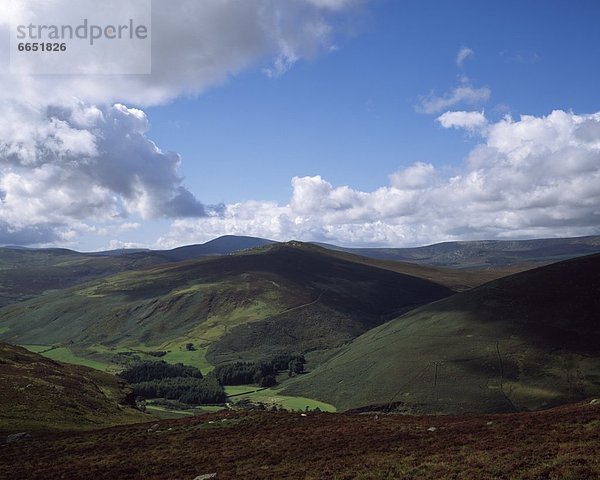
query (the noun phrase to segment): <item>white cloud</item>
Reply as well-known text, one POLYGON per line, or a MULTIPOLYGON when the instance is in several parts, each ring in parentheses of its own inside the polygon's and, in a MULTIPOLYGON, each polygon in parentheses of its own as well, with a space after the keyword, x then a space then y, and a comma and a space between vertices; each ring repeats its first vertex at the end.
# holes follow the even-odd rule
POLYGON ((392 186, 400 190, 412 190, 425 188, 430 185, 436 176, 436 168, 431 164, 427 164, 420 162, 390 175, 390 182, 392 186))
POLYGON ((448 111, 437 118, 436 121, 439 122, 442 127, 447 128, 461 128, 473 132, 483 127, 488 123, 483 112, 452 111, 448 111))
POLYGON ((475 55, 475 52, 471 49, 467 47, 462 47, 458 52, 456 58, 456 64, 460 67, 462 67, 465 61, 471 58, 475 55))
POLYGON ((255 201, 226 206, 223 215, 197 219, 181 219, 174 222, 169 233, 159 240, 159 245, 170 246, 206 240, 225 233, 253 235, 280 240, 293 239, 336 242, 344 244, 402 246, 465 239, 543 237, 600 234, 600 114, 582 115, 561 111, 555 111, 546 117, 523 116, 518 121, 507 117, 478 131, 483 143, 472 149, 461 172, 447 179, 432 165, 419 163, 392 174, 388 185, 371 192, 364 192, 345 186, 337 187, 318 176, 292 179, 292 198, 287 205, 255 201))
POLYGON ((70 109, 49 108, 44 111, 35 110, 25 113, 31 122, 25 135, 0 120, 0 151, 4 160, 0 167, 0 188, 3 198, 0 208, 0 218, 13 224, 33 224, 50 220, 60 223, 61 218, 76 219, 92 218, 102 220, 136 214, 144 218, 155 218, 163 216, 200 216, 205 214, 203 206, 181 185, 182 180, 177 173, 180 160, 178 154, 162 152, 147 136, 148 121, 144 112, 118 104, 107 108, 89 107, 78 103, 70 109))
POLYGON ((109 250, 132 249, 148 249, 147 245, 142 243, 136 242, 125 242, 117 240, 110 240, 105 250, 109 250))
MULTIPOLYGON (((322 51, 328 51, 334 40, 330 17, 361 2, 346 0, 248 0, 236 2, 217 0, 172 0, 153 2, 152 45, 152 75, 16 76, 0 74, 0 100, 22 98, 33 104, 60 104, 74 97, 91 104, 106 104, 121 103, 147 106, 164 103, 184 94, 199 94, 249 67, 271 64, 271 69, 278 71, 299 59, 311 57, 322 51)), ((14 18, 22 18, 28 2, 11 1, 0 6, 0 35, 8 36, 8 27, 14 18)), ((87 12, 73 7, 70 13, 64 12, 64 23, 79 24, 87 12)), ((46 0, 36 2, 36 9, 60 9, 66 0, 46 0)), ((9 62, 9 45, 6 41, 0 48, 0 59, 6 66, 9 62)))
POLYGON ((449 92, 439 97, 433 92, 421 98, 419 103, 416 107, 416 111, 420 113, 433 114, 437 113, 454 106, 461 104, 472 106, 484 104, 491 98, 491 91, 488 87, 476 88, 468 84, 464 84, 454 88, 449 92))
MULTIPOLYGON (((172 0, 153 2, 152 43, 152 75, 9 75, 5 68, 0 77, 0 243, 12 243, 29 238, 38 243, 67 240, 89 228, 89 222, 120 222, 123 217, 162 218, 196 217, 217 212, 220 208, 205 208, 184 186, 178 170, 181 159, 176 153, 164 152, 147 137, 149 124, 144 111, 124 105, 152 106, 165 103, 183 95, 197 95, 250 67, 262 67, 270 77, 283 74, 299 61, 330 50, 334 40, 333 17, 361 4, 361 0, 249 0, 237 2, 217 0, 172 0)), ((7 37, 10 22, 24 19, 31 2, 6 0, 0 4, 0 35, 7 37)), ((33 0, 36 9, 63 9, 65 23, 79 24, 86 13, 77 3, 63 0, 33 0)), ((0 45, 0 62, 9 65, 9 44, 0 45)))

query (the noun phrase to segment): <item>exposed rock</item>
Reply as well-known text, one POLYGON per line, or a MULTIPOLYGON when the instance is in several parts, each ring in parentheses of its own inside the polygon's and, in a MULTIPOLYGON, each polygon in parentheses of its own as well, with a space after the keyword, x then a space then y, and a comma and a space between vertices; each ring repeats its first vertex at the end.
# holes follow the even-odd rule
POLYGON ((211 474, 206 474, 200 475, 194 478, 194 480, 204 480, 217 479, 217 473, 209 473, 211 474))
POLYGON ((159 430, 160 425, 157 423, 147 429, 148 432, 155 432, 159 430))
POLYGON ((26 432, 21 432, 19 433, 11 434, 7 436, 6 440, 6 444, 20 441, 27 440, 32 438, 30 434, 26 432))

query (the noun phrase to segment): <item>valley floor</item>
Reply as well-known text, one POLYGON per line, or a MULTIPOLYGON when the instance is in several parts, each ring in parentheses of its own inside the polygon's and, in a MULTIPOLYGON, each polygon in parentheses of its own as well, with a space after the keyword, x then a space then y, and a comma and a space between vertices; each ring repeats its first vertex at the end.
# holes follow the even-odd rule
POLYGON ((264 479, 481 479, 585 479, 600 478, 600 401, 587 402, 535 413, 492 415, 414 417, 395 415, 373 415, 312 413, 222 412, 181 419, 75 433, 34 433, 32 439, 0 446, 0 478, 23 479, 170 479, 193 480, 199 475, 217 473, 219 479, 259 478, 264 479))

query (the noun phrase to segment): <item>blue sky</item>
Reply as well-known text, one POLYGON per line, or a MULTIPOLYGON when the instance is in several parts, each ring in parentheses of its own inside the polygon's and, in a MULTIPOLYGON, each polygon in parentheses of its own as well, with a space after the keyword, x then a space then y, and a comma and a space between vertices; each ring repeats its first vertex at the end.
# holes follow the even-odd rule
MULTIPOLYGON (((372 246, 405 246, 460 239, 549 237, 600 234, 600 113, 600 3, 593 1, 369 0, 249 0, 235 10, 230 2, 177 0, 167 11, 155 0, 153 75, 141 81, 137 77, 39 80, 26 93, 29 102, 54 113, 58 104, 64 113, 59 118, 79 140, 75 149, 62 146, 61 155, 73 157, 68 165, 6 164, 0 176, 5 208, 0 210, 0 243, 63 245, 85 250, 126 246, 168 247, 206 241, 223 233, 372 246), (47 204, 57 202, 51 214, 41 208, 19 213, 17 204, 47 204), (56 87, 75 92, 76 105, 67 97, 43 98, 56 87), (15 187, 16 178, 26 179, 26 172, 41 180, 27 189, 15 187), (57 168, 64 184, 44 184, 50 168, 57 168), (78 191, 94 191, 95 199, 75 200, 78 191), (126 173, 119 183, 106 172, 106 168, 126 173), (108 129, 109 122, 123 122, 123 130, 108 129), (165 152, 178 152, 182 162, 178 163, 165 152), (94 127, 77 119, 94 117, 94 127)), ((47 113, 40 118, 36 135, 58 120, 47 113)), ((0 127, 0 144, 10 151, 16 141, 0 127)), ((3 81, 14 95, 3 99, 17 112, 15 87, 3 76, 3 81)))
POLYGON ((443 130, 430 116, 415 112, 419 97, 433 90, 441 94, 457 84, 458 75, 467 74, 477 86, 487 86, 493 91, 490 100, 481 105, 492 119, 507 114, 546 115, 556 108, 584 113, 600 111, 600 28, 600 2, 555 1, 410 1, 386 0, 372 3, 350 35, 340 32, 335 40, 340 49, 297 64, 286 74, 270 80, 257 67, 194 99, 182 98, 168 105, 147 110, 152 126, 150 135, 163 148, 178 151, 183 157, 182 172, 189 188, 206 203, 237 202, 251 198, 286 201, 291 191, 289 180, 294 176, 321 175, 336 185, 349 185, 368 192, 385 183, 389 174, 418 160, 444 166, 461 163, 476 140, 459 132, 443 130), (460 69, 455 62, 457 51, 466 45, 476 53, 460 69))

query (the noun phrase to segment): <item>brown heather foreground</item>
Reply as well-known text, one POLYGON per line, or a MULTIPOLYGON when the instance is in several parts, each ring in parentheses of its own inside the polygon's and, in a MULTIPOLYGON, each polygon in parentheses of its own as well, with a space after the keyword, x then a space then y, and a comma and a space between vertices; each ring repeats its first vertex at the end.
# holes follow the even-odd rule
POLYGON ((373 415, 308 413, 224 412, 177 420, 117 427, 85 432, 33 433, 33 439, 0 446, 0 478, 21 479, 183 479, 193 479, 197 476, 216 472, 219 479, 391 479, 600 479, 600 403, 588 402, 534 413, 460 416, 437 416, 417 417, 394 415, 373 415))

